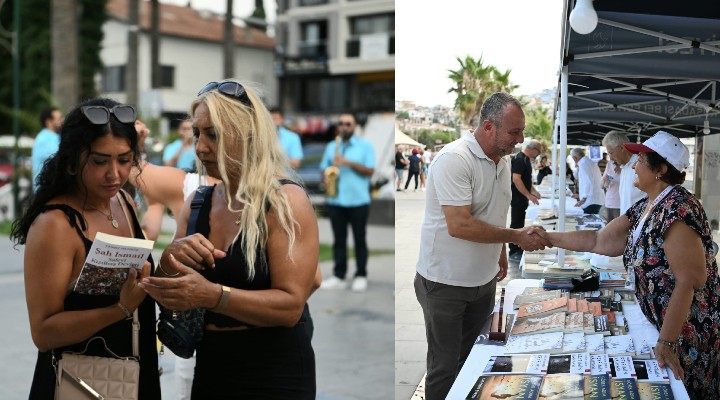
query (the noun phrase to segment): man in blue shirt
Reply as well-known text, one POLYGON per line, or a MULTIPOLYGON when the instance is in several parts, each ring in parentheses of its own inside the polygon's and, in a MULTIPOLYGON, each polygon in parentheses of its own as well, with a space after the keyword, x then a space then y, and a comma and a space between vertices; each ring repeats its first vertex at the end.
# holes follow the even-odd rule
POLYGON ((366 228, 369 214, 370 196, 370 179, 374 172, 375 156, 372 144, 368 141, 355 136, 356 119, 351 113, 341 114, 337 130, 341 139, 328 143, 320 165, 323 171, 332 165, 339 168, 336 197, 327 197, 326 203, 328 215, 331 221, 334 238, 333 250, 334 262, 334 275, 322 282, 321 289, 346 289, 345 277, 347 270, 347 225, 351 224, 355 246, 356 272, 352 284, 352 291, 365 291, 367 287, 367 267, 368 251, 366 240, 366 228))
POLYGON ((37 135, 34 142, 31 155, 32 163, 32 174, 33 190, 37 192, 37 178, 42 169, 44 162, 55 154, 59 148, 60 138, 58 132, 62 123, 62 116, 60 110, 56 107, 51 107, 43 110, 40 115, 40 123, 43 128, 37 135))
POLYGON ((192 121, 187 119, 180 122, 178 129, 179 138, 175 141, 167 145, 163 151, 163 162, 165 166, 172 166, 189 172, 194 170, 195 165, 195 147, 193 142, 192 121))
POLYGON ((299 168, 304 155, 301 142, 299 135, 291 131, 284 126, 284 118, 282 113, 278 107, 270 109, 271 116, 276 127, 281 144, 288 158, 293 169, 297 170, 299 168))

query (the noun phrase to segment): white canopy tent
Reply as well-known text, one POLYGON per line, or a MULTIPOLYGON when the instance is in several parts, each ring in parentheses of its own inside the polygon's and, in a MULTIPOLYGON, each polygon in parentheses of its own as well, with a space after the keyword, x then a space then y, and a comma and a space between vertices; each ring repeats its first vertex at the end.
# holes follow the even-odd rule
POLYGON ((407 145, 412 147, 425 148, 426 146, 414 140, 410 137, 404 133, 395 125, 395 145, 407 145))

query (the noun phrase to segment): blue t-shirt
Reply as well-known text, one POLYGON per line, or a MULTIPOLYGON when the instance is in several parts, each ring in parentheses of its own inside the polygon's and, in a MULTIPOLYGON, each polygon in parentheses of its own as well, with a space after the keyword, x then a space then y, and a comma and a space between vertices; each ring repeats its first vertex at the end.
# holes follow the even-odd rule
POLYGON ((278 134, 281 146, 285 152, 286 156, 291 160, 296 159, 302 160, 304 156, 301 141, 299 135, 291 131, 286 128, 281 126, 278 130, 278 134))
POLYGON ((35 139, 33 146, 31 155, 32 163, 32 174, 33 190, 37 191, 37 178, 42 169, 44 162, 51 157, 58 151, 60 142, 60 135, 46 128, 39 132, 35 139))
MULTIPOLYGON (((183 151, 177 160, 175 167, 188 171, 193 170, 194 166, 195 158, 195 150, 192 145, 189 149, 183 151)), ((178 151, 182 148, 183 144, 182 139, 177 139, 177 140, 167 145, 163 151, 163 163, 166 163, 176 155, 178 151)))
MULTIPOLYGON (((360 174, 349 166, 339 166, 340 171, 338 179, 338 192, 337 196, 326 200, 327 204, 344 207, 356 207, 369 204, 371 200, 370 193, 370 176, 360 174)), ((368 168, 375 168, 375 155, 373 146, 369 141, 359 138, 353 135, 347 143, 341 141, 340 148, 340 154, 349 161, 360 164, 368 168)), ((331 141, 326 147, 320 166, 323 170, 331 166, 335 155, 336 141, 331 141)))

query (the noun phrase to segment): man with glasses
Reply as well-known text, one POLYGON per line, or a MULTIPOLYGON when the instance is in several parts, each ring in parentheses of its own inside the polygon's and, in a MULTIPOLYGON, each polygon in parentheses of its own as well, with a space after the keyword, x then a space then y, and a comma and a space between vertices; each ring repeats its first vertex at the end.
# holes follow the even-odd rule
MULTIPOLYGON (((513 157, 511 162, 512 180, 511 221, 510 228, 516 229, 524 227, 526 211, 530 202, 539 206, 540 193, 534 187, 532 183, 532 167, 531 163, 543 152, 543 144, 536 140, 531 140, 524 148, 513 157)), ((514 260, 519 260, 522 255, 523 251, 516 243, 510 243, 509 248, 509 257, 514 260)))
POLYGON ((163 152, 163 162, 165 166, 172 166, 189 172, 195 170, 195 149, 193 141, 192 120, 186 119, 181 121, 178 127, 178 133, 180 137, 175 141, 167 145, 163 152))
POLYGON ((637 178, 635 171, 632 167, 639 155, 630 153, 623 145, 630 142, 626 135, 618 131, 611 131, 603 138, 602 145, 606 147, 609 158, 620 167, 619 191, 620 201, 620 215, 624 215, 630 207, 638 201, 646 196, 644 192, 635 187, 634 183, 637 178))
POLYGON ((281 145, 286 154, 293 169, 297 170, 300 166, 304 155, 300 138, 298 134, 288 129, 284 126, 284 118, 280 108, 270 108, 270 113, 277 130, 281 145))
POLYGON ((367 268, 368 250, 366 240, 366 228, 369 214, 370 196, 370 179, 374 172, 375 162, 374 148, 370 142, 355 136, 356 120, 353 114, 343 112, 340 116, 337 131, 340 138, 327 144, 320 166, 324 170, 332 166, 339 167, 336 195, 326 199, 327 212, 331 222, 334 238, 333 251, 334 263, 333 276, 323 281, 320 289, 347 289, 345 278, 347 270, 347 224, 351 224, 355 248, 356 270, 351 289, 357 292, 367 291, 367 268))
POLYGON ((41 171, 45 161, 56 153, 59 147, 60 139, 59 132, 63 119, 60 110, 56 107, 51 107, 43 110, 40 115, 40 123, 43 128, 37 135, 34 142, 31 155, 32 163, 32 178, 33 190, 37 192, 37 177, 41 171))

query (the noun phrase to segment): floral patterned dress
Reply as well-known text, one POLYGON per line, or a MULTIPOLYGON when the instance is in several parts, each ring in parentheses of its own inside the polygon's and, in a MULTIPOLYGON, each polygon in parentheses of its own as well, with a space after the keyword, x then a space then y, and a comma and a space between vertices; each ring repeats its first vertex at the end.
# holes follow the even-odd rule
POLYGON ((629 209, 626 214, 632 224, 623 257, 625 265, 634 267, 637 300, 645 316, 660 331, 675 283, 675 277, 670 268, 663 246, 665 233, 675 221, 681 221, 699 234, 705 249, 707 277, 705 286, 695 292, 687 322, 683 326, 678 342, 678 357, 685 374, 685 384, 691 399, 720 399, 720 358, 718 352, 720 345, 720 291, 720 280, 716 261, 713 252, 711 230, 705 213, 698 200, 683 187, 676 185, 653 209, 645 222, 637 242, 633 243, 632 234, 648 201, 646 198, 638 202, 629 209))

